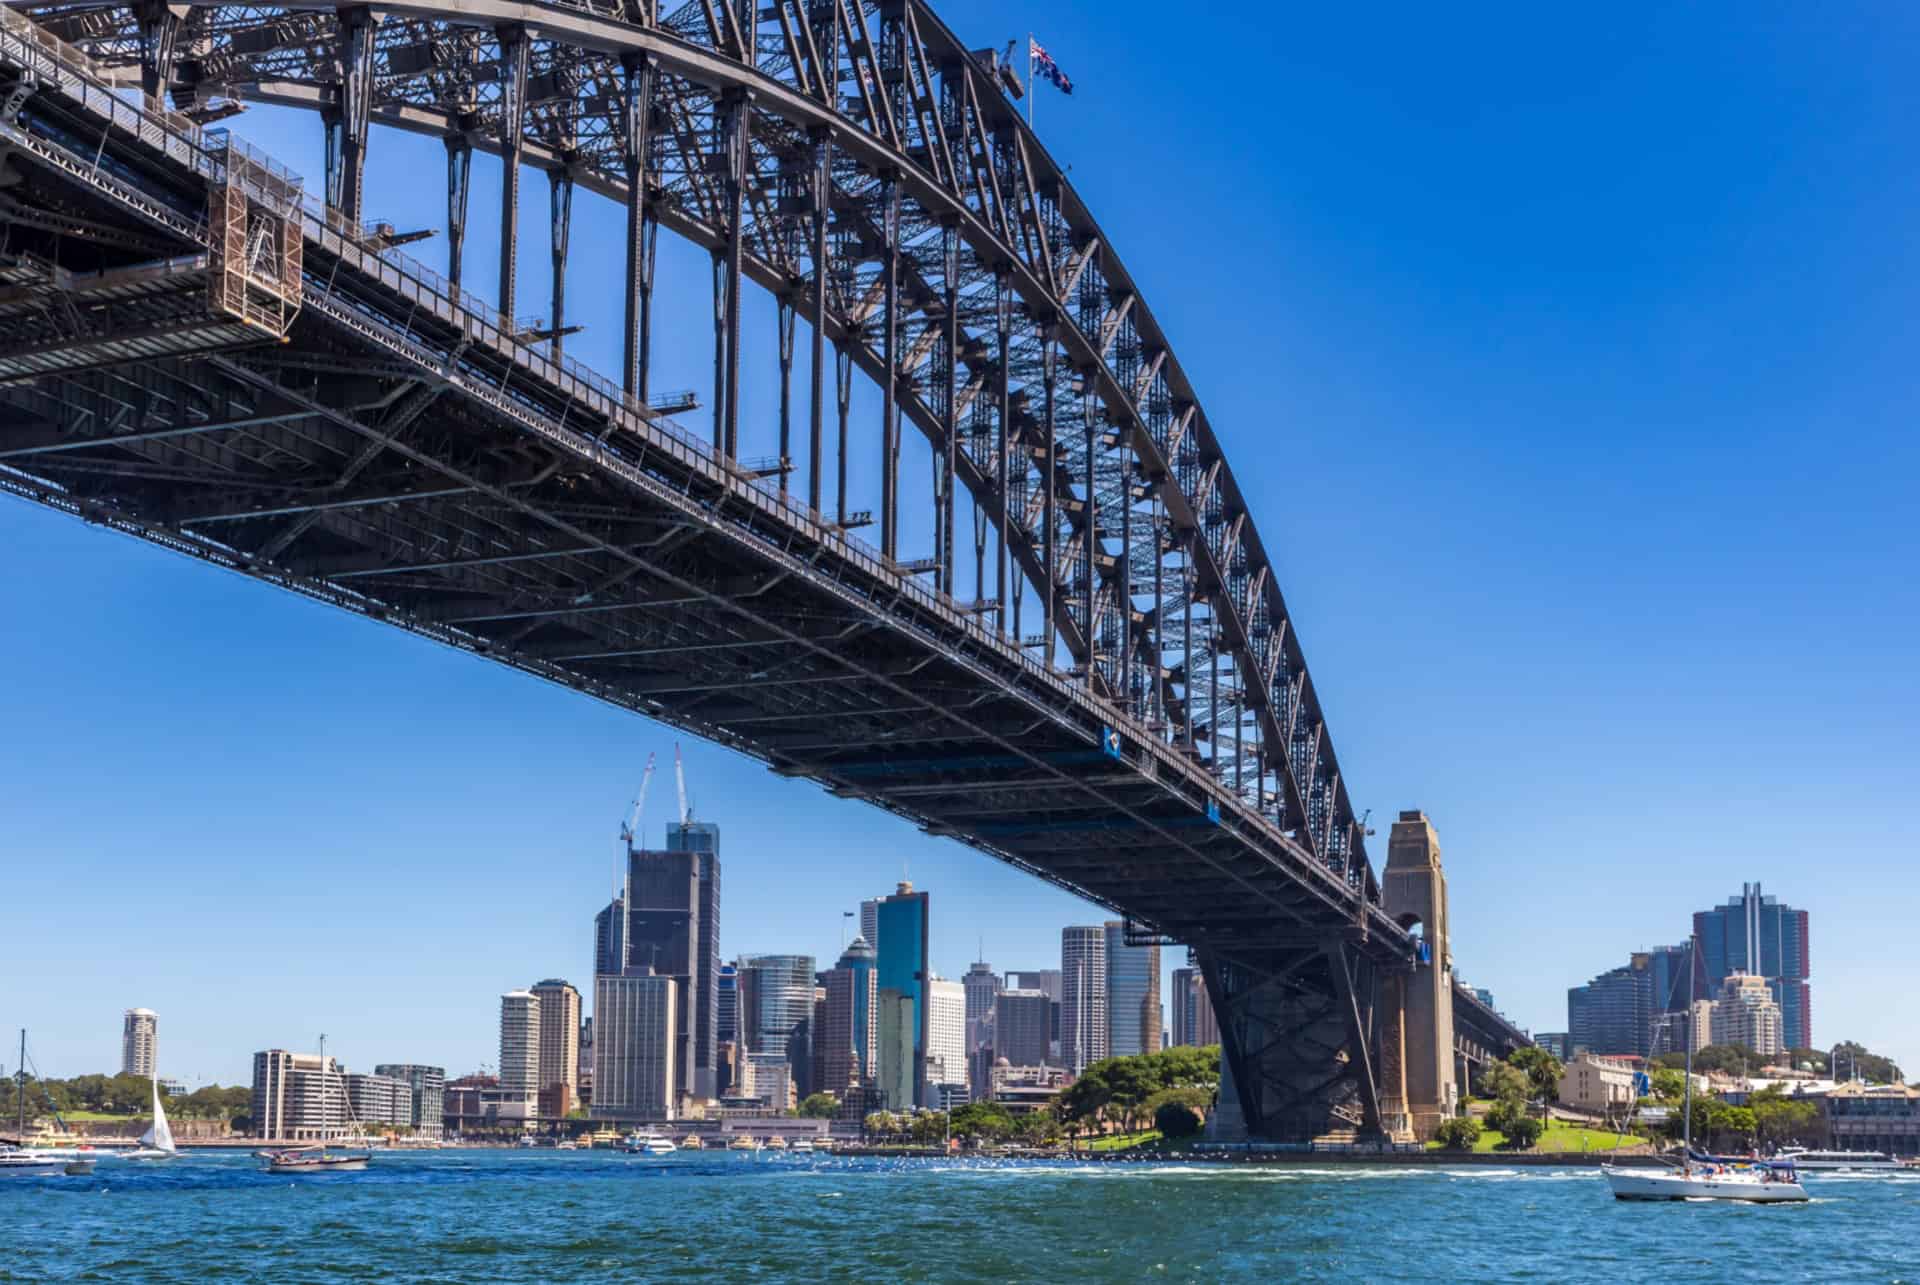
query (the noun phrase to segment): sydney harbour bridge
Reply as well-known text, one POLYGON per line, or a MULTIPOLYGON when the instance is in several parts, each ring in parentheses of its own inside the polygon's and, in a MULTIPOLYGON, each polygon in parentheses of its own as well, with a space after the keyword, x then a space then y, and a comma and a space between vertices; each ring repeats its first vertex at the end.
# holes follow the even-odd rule
POLYGON ((1187 944, 1202 969, 1223 1030, 1223 1125, 1275 1141, 1424 1133, 1452 1096, 1457 1057, 1503 1053, 1522 1035, 1452 985, 1437 844, 1418 813, 1403 813, 1384 880, 1375 872, 1298 638, 1246 499, 1171 345, 1099 225, 1017 111, 1018 81, 991 51, 971 50, 920 0, 601 0, 320 6, 139 3, 0 7, 0 490, 528 672, 710 739, 972 846, 1123 915, 1135 937, 1187 944), (400 251, 416 230, 366 222, 368 153, 390 129, 445 142, 445 265, 430 269, 400 251), (620 275, 621 363, 610 378, 567 357, 567 298, 575 193, 623 207, 626 232, 592 269, 620 275), (318 192, 224 126, 250 103, 310 110, 326 147, 318 192), (712 311, 654 313, 660 231, 711 258, 712 311), (712 334, 711 391, 667 396, 654 386, 655 332, 712 334), (778 383, 778 421, 741 415, 742 365, 778 383), (499 248, 497 290, 484 300, 461 285, 476 243, 499 248), (763 347, 742 333, 747 288, 772 298, 778 335, 763 347), (500 208, 469 208, 475 153, 500 158, 500 208), (547 298, 519 297, 517 260, 544 251, 553 266, 547 298), (526 182, 546 184, 548 227, 519 228, 526 182), (877 502, 856 508, 848 464, 877 478, 877 502), (704 396, 710 434, 677 423, 704 396))

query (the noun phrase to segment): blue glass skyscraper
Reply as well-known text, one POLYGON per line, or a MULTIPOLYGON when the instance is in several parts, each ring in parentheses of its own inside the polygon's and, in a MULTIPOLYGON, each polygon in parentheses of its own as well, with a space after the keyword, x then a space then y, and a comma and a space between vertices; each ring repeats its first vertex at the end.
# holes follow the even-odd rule
MULTIPOLYGON (((876 980, 880 991, 895 991, 910 1007, 910 1023, 912 1031, 912 1065, 913 1105, 926 1106, 926 1060, 929 1031, 927 983, 929 976, 929 894, 914 892, 911 883, 901 882, 895 894, 880 900, 876 909, 876 980)), ((907 1104, 889 1103, 897 1109, 907 1104)))

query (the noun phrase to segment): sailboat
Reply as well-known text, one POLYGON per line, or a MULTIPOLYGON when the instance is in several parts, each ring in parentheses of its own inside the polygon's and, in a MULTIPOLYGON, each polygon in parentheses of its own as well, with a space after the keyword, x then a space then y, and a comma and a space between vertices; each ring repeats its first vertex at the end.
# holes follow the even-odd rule
POLYGON ((145 1161, 168 1161, 178 1158, 178 1151, 164 1110, 158 1085, 156 1068, 152 1084, 152 1123, 139 1140, 139 1148, 124 1154, 123 1159, 145 1161))
MULTIPOLYGON (((373 1159, 370 1148, 334 1151, 323 1142, 306 1146, 260 1151, 254 1154, 266 1162, 264 1168, 271 1173, 314 1174, 364 1171, 373 1159)), ((324 1051, 326 1036, 320 1036, 320 1073, 323 1078, 323 1115, 330 1098, 335 1076, 326 1065, 324 1051)), ((358 1128, 357 1120, 353 1122, 351 1100, 347 1099, 346 1106, 349 1121, 358 1128)))
MULTIPOLYGON (((1791 1161, 1738 1165, 1701 1156, 1692 1149, 1691 1116, 1693 1033, 1689 1028, 1687 1042, 1682 1161, 1677 1169, 1654 1171, 1603 1165, 1601 1170, 1617 1200, 1630 1201, 1732 1200, 1754 1203, 1806 1202, 1809 1198, 1799 1182, 1791 1161)), ((1689 1014, 1693 1011, 1696 939, 1689 937, 1689 1014)))

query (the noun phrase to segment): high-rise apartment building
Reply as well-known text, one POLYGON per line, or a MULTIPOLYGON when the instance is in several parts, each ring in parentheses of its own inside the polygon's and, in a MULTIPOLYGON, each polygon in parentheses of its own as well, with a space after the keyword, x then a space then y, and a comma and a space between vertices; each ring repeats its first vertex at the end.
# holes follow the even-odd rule
POLYGON ((151 1079, 155 1076, 157 1064, 157 1013, 145 1008, 137 1008, 124 1011, 123 1023, 121 1074, 151 1079))
POLYGON ((531 988, 539 1006, 539 1057, 537 1086, 540 1091, 550 1091, 557 1085, 565 1088, 568 1101, 577 1100, 579 1088, 579 1037, 581 1022, 581 995, 572 984, 560 979, 545 979, 531 988))
POLYGON ((994 999, 1004 989, 1001 979, 986 961, 975 961, 962 979, 966 998, 966 1043, 969 1052, 987 1042, 986 1036, 994 1011, 994 999))
POLYGON ((1109 1056, 1106 938, 1105 926, 1069 926, 1062 931, 1061 1061, 1076 1077, 1090 1065, 1109 1056))
POLYGON ((1635 952, 1628 964, 1602 973, 1583 986, 1568 989, 1568 1037, 1574 1053, 1585 1051, 1604 1056, 1646 1056, 1651 1043, 1654 1016, 1650 952, 1635 952))
POLYGON ((254 1127, 259 1136, 271 1139, 303 1142, 326 1141, 346 1135, 348 1122, 348 1101, 343 1075, 332 1057, 273 1049, 255 1053, 251 1105, 254 1127))
POLYGON ((963 1085, 967 1084, 966 995, 963 982, 931 976, 928 983, 927 1081, 933 1085, 963 1085))
MULTIPOLYGON (((911 882, 899 882, 896 893, 880 900, 876 908, 876 951, 877 985, 882 992, 892 990, 908 1008, 900 1013, 911 1027, 911 1093, 904 1099, 889 1096, 891 1109, 926 1105, 926 1063, 929 1041, 929 1008, 927 986, 931 973, 929 962, 929 894, 914 891, 911 882)), ((884 1031, 887 1018, 883 1011, 881 1025, 884 1031)))
POLYGON ((1775 1056, 1786 1051, 1783 1015, 1767 979, 1736 971, 1723 980, 1719 996, 1711 1010, 1711 1026, 1714 1042, 1745 1045, 1763 1056, 1775 1056))
POLYGON ((1156 1051, 1161 1047, 1160 949, 1158 944, 1128 945, 1123 921, 1109 921, 1104 925, 1105 935, 1108 1048, 1110 1056, 1133 1056, 1156 1051))
POLYGON ((499 1031, 499 1076, 502 1093, 500 1116, 504 1119, 529 1119, 537 1115, 540 1065, 540 1007, 538 998, 530 990, 516 990, 502 994, 499 1031))
POLYGON ((1201 970, 1193 967, 1181 967, 1172 972, 1171 1039, 1172 1044, 1203 1047, 1219 1043, 1219 1032, 1212 1005, 1201 970))
POLYGON ((601 975, 595 979, 594 1079, 591 1117, 619 1121, 664 1120, 675 1118, 679 1094, 677 1076, 681 1064, 676 978, 631 970, 621 975, 601 975))
MULTIPOLYGON (((1008 989, 996 996, 992 1028, 994 1039, 992 1050, 994 1059, 1004 1059, 1013 1066, 1039 1066, 1049 1063, 1052 1002, 1044 992, 1036 989, 1008 989)), ((976 1085, 976 1097, 980 1098, 983 1090, 991 1085, 976 1085)))
POLYGON ((435 1139, 442 1137, 446 1081, 444 1068, 417 1064, 378 1064, 375 1068, 375 1075, 390 1077, 408 1085, 409 1119, 397 1122, 409 1124, 415 1137, 435 1139))
POLYGON ((1782 1039, 1788 1049, 1813 1047, 1811 1016, 1809 920, 1807 913, 1763 894, 1760 883, 1743 884, 1742 895, 1714 908, 1694 913, 1693 921, 1700 952, 1699 998, 1713 995, 1731 974, 1742 973, 1764 978, 1782 1015, 1782 1039))

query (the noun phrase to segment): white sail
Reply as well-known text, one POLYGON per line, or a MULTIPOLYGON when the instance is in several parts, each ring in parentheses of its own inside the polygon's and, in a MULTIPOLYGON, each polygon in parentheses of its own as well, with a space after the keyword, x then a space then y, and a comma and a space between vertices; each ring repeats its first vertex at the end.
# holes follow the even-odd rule
POLYGON ((177 1150, 173 1136, 162 1105, 156 1076, 153 1082, 152 1096, 153 1120, 149 1128, 140 1138, 140 1143, 144 1147, 171 1153, 177 1150))

